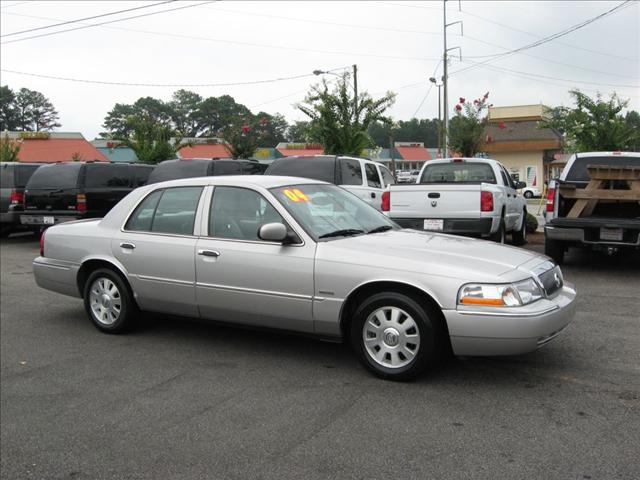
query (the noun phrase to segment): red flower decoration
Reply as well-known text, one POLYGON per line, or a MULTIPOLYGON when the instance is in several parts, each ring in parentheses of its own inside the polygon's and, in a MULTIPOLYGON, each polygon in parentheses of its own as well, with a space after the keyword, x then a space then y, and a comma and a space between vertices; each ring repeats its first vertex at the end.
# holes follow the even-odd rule
POLYGON ((269 124, 269 119, 266 117, 262 117, 260 120, 260 125, 265 126, 269 124))
POLYGON ((242 132, 246 134, 247 133, 249 132, 250 128, 251 127, 247 124, 243 124, 241 128, 242 128, 242 132))
POLYGON ((487 99, 489 95, 489 91, 488 93, 487 91, 483 97, 485 99, 487 99))
POLYGON ((505 129, 506 128, 506 124, 504 122, 500 122, 499 124, 499 128, 501 129, 505 129))
POLYGON ((477 105, 481 102, 477 99, 475 99, 473 103, 476 105, 477 105))
POLYGON ((455 110, 457 111, 461 111, 462 110, 462 106, 458 104, 455 106, 455 110))
POLYGON ((465 98, 461 97, 459 99, 459 103, 461 103, 461 104, 465 103, 465 98))

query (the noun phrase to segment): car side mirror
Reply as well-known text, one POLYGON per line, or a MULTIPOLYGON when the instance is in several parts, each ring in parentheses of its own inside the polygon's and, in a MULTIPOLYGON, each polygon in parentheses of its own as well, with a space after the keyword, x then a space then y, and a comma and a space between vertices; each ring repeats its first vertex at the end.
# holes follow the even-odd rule
POLYGON ((287 238, 287 229, 285 225, 278 222, 268 223, 261 226, 258 233, 259 238, 262 240, 274 242, 284 242, 287 238))
POLYGON ((516 182, 516 189, 521 189, 526 187, 526 183, 521 181, 517 181, 519 182, 516 182))

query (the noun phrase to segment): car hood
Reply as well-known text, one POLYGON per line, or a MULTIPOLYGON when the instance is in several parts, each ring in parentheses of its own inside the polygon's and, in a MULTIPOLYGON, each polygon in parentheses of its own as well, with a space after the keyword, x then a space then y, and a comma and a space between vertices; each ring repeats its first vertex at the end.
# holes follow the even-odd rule
POLYGON ((451 235, 434 233, 405 229, 366 235, 347 237, 319 243, 317 256, 319 260, 334 261, 371 266, 375 265, 386 269, 428 273, 435 275, 464 279, 469 279, 471 274, 476 281, 515 281, 530 275, 532 267, 549 260, 542 255, 519 248, 499 244, 489 241, 451 235))

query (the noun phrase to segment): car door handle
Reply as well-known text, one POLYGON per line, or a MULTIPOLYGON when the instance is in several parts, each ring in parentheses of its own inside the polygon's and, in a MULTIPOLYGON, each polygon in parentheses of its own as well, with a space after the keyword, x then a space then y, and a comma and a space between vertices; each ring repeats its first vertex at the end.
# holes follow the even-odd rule
POLYGON ((220 252, 212 250, 198 250, 198 255, 200 255, 210 257, 218 257, 220 256, 220 252))
POLYGON ((126 249, 131 249, 129 250, 135 249, 135 244, 126 242, 122 242, 124 243, 120 243, 120 247, 126 249))
POLYGON ((371 198, 376 198, 376 194, 372 192, 371 194, 371 198))

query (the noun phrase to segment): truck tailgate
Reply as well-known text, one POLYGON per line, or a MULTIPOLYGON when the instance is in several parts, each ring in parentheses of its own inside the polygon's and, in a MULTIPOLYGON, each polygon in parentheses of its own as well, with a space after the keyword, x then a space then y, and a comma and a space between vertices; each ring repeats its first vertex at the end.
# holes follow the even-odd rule
POLYGON ((456 184, 424 184, 401 186, 391 186, 389 217, 394 218, 480 218, 480 198, 481 184, 456 184))

